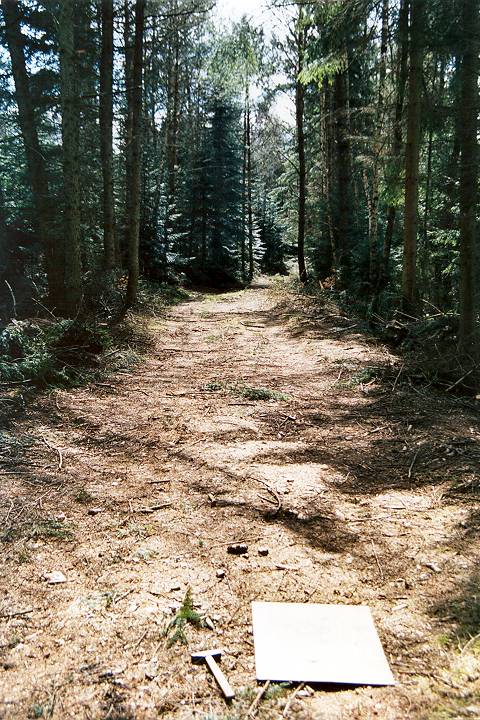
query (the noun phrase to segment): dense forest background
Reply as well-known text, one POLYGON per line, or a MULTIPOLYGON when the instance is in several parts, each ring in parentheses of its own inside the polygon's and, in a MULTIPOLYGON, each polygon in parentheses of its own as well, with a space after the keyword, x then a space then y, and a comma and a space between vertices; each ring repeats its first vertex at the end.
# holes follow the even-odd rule
MULTIPOLYGON (((476 244, 478 164, 479 3, 475 0, 344 0, 271 4, 280 31, 267 34, 246 17, 226 31, 218 28, 214 4, 208 0, 45 0, 2 0, 0 71, 0 310, 4 328, 1 353, 22 355, 19 319, 34 316, 56 321, 64 332, 81 319, 110 320, 118 308, 135 305, 142 282, 225 288, 249 283, 256 273, 286 274, 295 258, 301 282, 334 293, 376 327, 426 321, 452 333, 451 351, 459 377, 475 372, 478 357, 476 244), (292 118, 278 112, 278 97, 286 93, 292 98, 292 118)), ((2 373, 10 379, 18 377, 19 365, 2 363, 2 373)))

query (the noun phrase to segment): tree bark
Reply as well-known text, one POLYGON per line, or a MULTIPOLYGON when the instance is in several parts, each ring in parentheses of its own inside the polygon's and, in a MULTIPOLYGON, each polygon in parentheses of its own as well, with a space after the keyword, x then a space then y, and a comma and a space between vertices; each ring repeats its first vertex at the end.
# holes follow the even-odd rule
POLYGON ((101 15, 102 37, 100 68, 100 96, 99 111, 100 133, 100 146, 102 169, 103 191, 103 221, 104 231, 103 240, 105 269, 110 272, 116 264, 115 233, 114 187, 113 166, 113 30, 113 0, 101 0, 101 15))
POLYGON ((409 75, 407 135, 405 162, 405 202, 404 225, 404 243, 402 293, 402 303, 404 311, 411 312, 415 309, 417 296, 416 267, 416 260, 418 223, 419 162, 421 138, 421 92, 423 60, 423 36, 425 16, 425 0, 411 0, 410 41, 409 56, 410 62, 409 75))
POLYGON ((63 272, 63 260, 59 246, 53 242, 50 221, 49 187, 44 157, 40 145, 29 78, 26 67, 24 41, 20 26, 21 4, 16 0, 2 0, 2 7, 5 23, 5 33, 11 61, 18 113, 18 118, 24 146, 28 171, 29 181, 31 187, 35 214, 35 229, 38 234, 44 252, 49 294, 49 304, 55 308, 62 296, 63 272))
POLYGON ((132 136, 130 147, 131 159, 131 186, 128 190, 130 198, 129 206, 130 212, 128 227, 128 281, 126 297, 126 304, 128 308, 136 302, 138 289, 139 271, 139 244, 141 185, 141 141, 143 58, 143 48, 145 13, 145 0, 135 0, 135 37, 133 59, 132 86, 131 98, 132 136))
POLYGON ((79 137, 79 117, 74 29, 74 0, 62 0, 59 5, 58 36, 60 63, 60 91, 62 118, 62 157, 64 192, 64 240, 63 244, 64 254, 64 295, 61 302, 61 312, 67 316, 74 316, 78 311, 82 297, 80 234, 79 137))
POLYGON ((297 72, 295 90, 296 127, 297 143, 298 165, 298 213, 297 236, 297 253, 299 276, 302 283, 306 283, 308 278, 305 261, 305 232, 306 210, 306 170, 305 147, 304 116, 304 85, 299 81, 299 76, 303 69, 304 62, 305 42, 305 29, 303 26, 303 12, 301 7, 299 13, 297 39, 297 72))
POLYGON ((480 28, 479 7, 478 0, 462 0, 462 26, 463 48, 460 69, 459 139, 460 153, 460 305, 459 346, 462 353, 477 359, 478 349, 478 329, 476 321, 476 296, 475 287, 477 260, 476 235, 476 215, 478 200, 478 117, 479 102, 478 81, 479 72, 480 28))

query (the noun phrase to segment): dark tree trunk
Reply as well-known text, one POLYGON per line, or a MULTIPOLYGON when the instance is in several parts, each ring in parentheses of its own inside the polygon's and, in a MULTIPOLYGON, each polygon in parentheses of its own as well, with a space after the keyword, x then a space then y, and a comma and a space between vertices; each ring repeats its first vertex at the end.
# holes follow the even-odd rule
POLYGON ((325 192, 327 207, 327 218, 329 235, 333 261, 333 269, 336 274, 339 268, 340 256, 337 240, 337 236, 334 219, 335 215, 335 165, 334 161, 335 147, 335 114, 333 96, 333 91, 329 81, 325 79, 324 84, 324 108, 325 126, 324 130, 325 138, 325 161, 326 165, 325 184, 325 192))
MULTIPOLYGON (((391 151, 392 159, 391 163, 393 167, 392 177, 389 178, 389 184, 392 190, 398 185, 400 176, 400 166, 397 160, 401 154, 403 145, 402 119, 404 106, 405 92, 408 70, 408 22, 409 0, 402 0, 400 8, 398 24, 398 33, 399 55, 397 68, 395 113, 393 139, 391 151)), ((397 211, 396 206, 392 203, 387 210, 387 223, 384 238, 377 289, 378 294, 384 290, 388 282, 389 276, 390 257, 397 211)))
POLYGON ((247 110, 249 101, 248 98, 248 89, 247 87, 245 97, 245 102, 243 122, 243 153, 242 176, 242 226, 240 246, 241 262, 241 272, 243 281, 247 280, 246 267, 246 261, 247 257, 246 252, 246 229, 247 207, 247 110))
POLYGON ((373 160, 371 189, 368 193, 369 231, 369 281, 371 290, 375 291, 378 280, 378 211, 380 192, 379 186, 380 182, 380 167, 382 144, 385 86, 387 70, 388 36, 389 0, 382 0, 382 21, 378 94, 375 122, 375 132, 373 152, 373 160))
POLYGON ((143 60, 143 48, 145 13, 145 0, 135 0, 135 37, 133 58, 131 99, 132 135, 130 147, 131 185, 128 189, 130 197, 129 206, 130 214, 128 226, 128 281, 126 297, 126 306, 131 306, 136 302, 138 289, 139 271, 139 242, 141 187, 141 139, 143 60))
POLYGON ((63 276, 63 258, 60 247, 53 241, 50 221, 49 188, 44 156, 40 146, 29 79, 26 67, 24 43, 20 25, 21 5, 17 0, 2 0, 2 7, 5 23, 5 33, 11 61, 20 129, 22 135, 34 205, 36 230, 44 251, 49 293, 49 303, 54 309, 62 298, 63 276))
POLYGON ((407 138, 405 160, 405 202, 404 225, 404 246, 402 292, 402 301, 403 309, 407 312, 412 312, 415 308, 417 297, 416 266, 418 223, 419 160, 420 156, 421 132, 421 113, 423 50, 423 37, 425 17, 425 0, 411 0, 410 44, 409 55, 410 62, 409 76, 407 138))
POLYGON ((80 226, 79 130, 79 117, 76 56, 74 38, 74 0, 62 0, 59 6, 58 36, 60 63, 60 92, 62 116, 62 156, 64 191, 64 294, 61 304, 61 312, 68 316, 74 316, 78 311, 82 297, 80 226))
POLYGON ((111 271, 116 263, 114 194, 113 161, 113 0, 101 0, 101 11, 102 41, 100 68, 100 101, 99 105, 100 139, 100 147, 102 168, 103 190, 104 263, 106 271, 111 271))
POLYGON ((303 13, 301 8, 299 14, 297 41, 297 75, 295 91, 296 128, 298 163, 298 215, 297 238, 297 254, 299 275, 301 282, 306 283, 308 278, 305 261, 305 233, 306 211, 306 169, 305 146, 304 117, 304 87, 298 78, 303 69, 305 46, 305 29, 303 26, 303 13))
POLYGON ((334 88, 336 119, 336 134, 338 193, 338 202, 336 223, 338 253, 339 257, 338 274, 338 285, 342 288, 348 286, 350 280, 351 260, 351 182, 352 178, 350 142, 348 127, 348 71, 346 70, 335 75, 334 88))
POLYGON ((120 252, 122 259, 122 265, 124 260, 128 255, 128 239, 131 211, 130 205, 131 199, 132 169, 131 165, 132 159, 133 118, 132 116, 133 102, 132 98, 133 90, 133 47, 131 13, 131 8, 129 0, 124 0, 124 69, 126 100, 126 111, 124 137, 125 151, 125 198, 123 222, 123 246, 120 252))
POLYGON ((248 248, 249 270, 249 279, 252 280, 254 273, 254 262, 253 245, 254 241, 253 222, 252 191, 252 163, 251 140, 251 122, 250 107, 248 103, 247 108, 246 125, 247 171, 247 203, 248 225, 248 248))
POLYGON ((462 0, 462 25, 463 47, 460 69, 459 139, 460 153, 460 307, 459 346, 463 355, 468 355, 476 359, 478 352, 478 330, 476 322, 476 295, 475 286, 477 266, 476 232, 478 195, 478 123, 479 95, 478 90, 480 35, 479 7, 478 0, 462 0))

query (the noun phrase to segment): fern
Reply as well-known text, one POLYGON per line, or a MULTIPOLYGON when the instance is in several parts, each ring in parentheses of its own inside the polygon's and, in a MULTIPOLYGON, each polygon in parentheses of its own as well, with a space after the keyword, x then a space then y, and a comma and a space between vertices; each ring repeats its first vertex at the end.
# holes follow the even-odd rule
POLYGON ((194 609, 191 588, 188 588, 182 604, 172 621, 167 625, 163 635, 168 638, 167 645, 169 648, 178 643, 188 645, 188 640, 185 631, 187 625, 190 624, 200 628, 204 626, 204 621, 200 614, 194 609))

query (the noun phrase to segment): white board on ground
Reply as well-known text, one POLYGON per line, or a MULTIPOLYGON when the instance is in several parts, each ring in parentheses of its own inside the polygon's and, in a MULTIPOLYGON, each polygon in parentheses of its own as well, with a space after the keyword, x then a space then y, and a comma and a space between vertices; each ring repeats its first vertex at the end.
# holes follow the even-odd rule
POLYGON ((352 606, 286 603, 252 602, 256 671, 258 681, 278 681, 332 683, 359 685, 393 685, 395 682, 383 649, 369 608, 364 606, 352 606))

